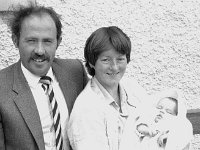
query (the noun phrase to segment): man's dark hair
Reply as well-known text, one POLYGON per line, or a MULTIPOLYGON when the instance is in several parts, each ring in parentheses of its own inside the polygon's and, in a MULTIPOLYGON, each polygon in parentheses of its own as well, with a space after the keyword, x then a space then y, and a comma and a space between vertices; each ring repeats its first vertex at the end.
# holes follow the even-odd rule
POLYGON ((62 32, 62 25, 60 19, 60 15, 59 15, 54 11, 52 7, 49 7, 39 6, 35 4, 30 4, 26 7, 24 6, 20 6, 17 8, 18 9, 13 11, 13 17, 10 23, 11 28, 12 36, 15 36, 17 38, 17 42, 19 41, 21 28, 22 24, 22 23, 24 20, 26 18, 32 15, 41 15, 46 13, 47 14, 52 18, 55 23, 57 30, 57 40, 60 39, 62 32))

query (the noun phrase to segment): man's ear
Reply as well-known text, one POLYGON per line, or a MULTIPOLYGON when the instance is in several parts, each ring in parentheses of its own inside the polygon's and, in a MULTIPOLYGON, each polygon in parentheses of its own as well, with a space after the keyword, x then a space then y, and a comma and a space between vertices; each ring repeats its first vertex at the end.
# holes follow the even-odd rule
POLYGON ((60 44, 62 40, 62 37, 60 37, 57 41, 57 49, 60 44))
POLYGON ((12 39, 13 43, 14 44, 17 49, 18 47, 19 41, 17 37, 15 36, 17 35, 12 35, 12 39))

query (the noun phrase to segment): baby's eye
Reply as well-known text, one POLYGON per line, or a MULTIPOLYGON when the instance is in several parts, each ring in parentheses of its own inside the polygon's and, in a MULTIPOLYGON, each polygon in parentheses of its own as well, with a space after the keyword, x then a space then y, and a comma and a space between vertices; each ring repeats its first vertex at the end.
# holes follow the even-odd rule
POLYGON ((158 105, 155 107, 158 109, 162 109, 162 106, 158 105))
POLYGON ((166 112, 171 115, 176 116, 176 114, 172 111, 167 109, 166 112))

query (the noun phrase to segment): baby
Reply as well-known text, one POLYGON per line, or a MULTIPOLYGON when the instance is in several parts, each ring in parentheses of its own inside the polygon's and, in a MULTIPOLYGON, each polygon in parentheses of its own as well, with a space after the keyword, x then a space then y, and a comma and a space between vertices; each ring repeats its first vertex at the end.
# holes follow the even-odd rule
POLYGON ((165 97, 158 101, 157 105, 156 106, 156 113, 151 122, 146 121, 148 120, 143 120, 143 118, 142 117, 138 119, 136 127, 136 133, 140 138, 141 142, 146 137, 150 138, 158 135, 158 137, 157 141, 159 146, 164 148, 167 141, 167 136, 169 132, 170 128, 170 124, 172 124, 178 113, 178 103, 176 99, 172 97, 165 97))
POLYGON ((192 125, 186 117, 186 109, 182 93, 177 90, 167 90, 154 95, 145 100, 138 108, 135 113, 130 114, 127 120, 126 126, 124 130, 120 145, 120 150, 188 150, 190 146, 190 142, 193 137, 193 132, 192 125))

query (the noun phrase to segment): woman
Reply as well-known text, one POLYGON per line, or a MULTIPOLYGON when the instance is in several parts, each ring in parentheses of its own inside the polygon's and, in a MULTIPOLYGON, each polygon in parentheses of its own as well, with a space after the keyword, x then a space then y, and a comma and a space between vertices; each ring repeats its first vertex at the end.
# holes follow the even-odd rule
POLYGON ((70 118, 69 123, 68 134, 71 146, 72 146, 73 150, 118 150, 119 148, 121 137, 129 114, 134 114, 137 118, 137 114, 135 111, 141 100, 146 99, 147 95, 143 88, 138 85, 134 80, 128 80, 121 81, 122 77, 123 77, 130 59, 131 47, 131 42, 129 38, 122 30, 114 26, 109 27, 104 27, 100 28, 91 34, 91 36, 87 39, 84 51, 84 55, 88 72, 92 77, 85 88, 75 102, 70 118))

